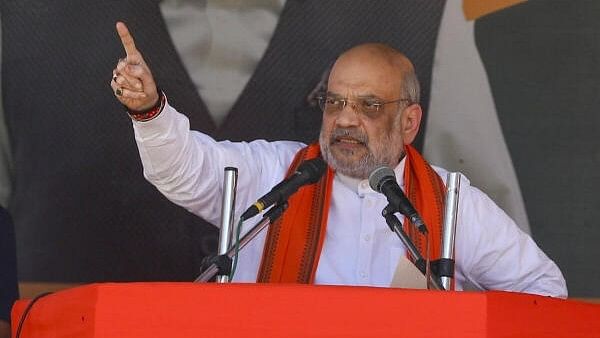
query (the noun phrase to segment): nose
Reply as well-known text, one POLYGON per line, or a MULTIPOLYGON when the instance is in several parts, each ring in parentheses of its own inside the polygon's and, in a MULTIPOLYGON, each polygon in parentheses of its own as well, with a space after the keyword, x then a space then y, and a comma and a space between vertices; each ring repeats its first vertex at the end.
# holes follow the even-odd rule
POLYGON ((356 126, 360 124, 360 114, 359 109, 356 103, 352 101, 346 101, 344 107, 339 113, 336 122, 337 126, 343 127, 356 126))

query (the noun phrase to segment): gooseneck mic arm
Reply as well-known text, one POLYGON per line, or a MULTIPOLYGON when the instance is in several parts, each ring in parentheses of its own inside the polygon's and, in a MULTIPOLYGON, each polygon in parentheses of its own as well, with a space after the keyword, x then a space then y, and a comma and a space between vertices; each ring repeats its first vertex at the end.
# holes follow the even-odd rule
POLYGON ((316 183, 324 173, 327 167, 322 158, 319 157, 314 159, 308 160, 300 164, 296 172, 289 177, 285 179, 271 189, 272 190, 260 198, 241 215, 242 220, 246 220, 253 217, 272 205, 286 200, 301 187, 308 184, 316 183))
POLYGON ((410 222, 414 224, 421 233, 426 236, 428 232, 425 224, 402 190, 397 183, 394 171, 388 167, 382 166, 372 171, 369 177, 369 183, 372 189, 385 195, 389 204, 383 209, 382 214, 391 230, 397 235, 413 258, 415 266, 429 279, 429 285, 438 290, 444 290, 440 280, 437 276, 431 269, 427 269, 428 261, 424 259, 410 238, 402 228, 402 224, 394 214, 398 212, 404 215, 410 222))
POLYGON ((384 208, 382 212, 382 215, 385 219, 391 231, 393 231, 399 238, 415 261, 415 265, 424 275, 426 272, 426 264, 425 260, 419 252, 417 248, 403 229, 402 224, 399 219, 395 216, 393 211, 390 211, 389 204, 388 207, 384 208))
MULTIPOLYGON (((282 215, 288 205, 287 199, 298 190, 302 186, 315 183, 322 177, 327 167, 323 159, 319 157, 311 160, 307 160, 300 164, 296 172, 272 188, 271 191, 263 196, 243 213, 241 217, 241 221, 251 218, 270 206, 274 206, 265 213, 262 219, 256 224, 240 239, 237 250, 239 251, 253 239, 266 227, 282 215)), ((210 264, 195 280, 195 282, 205 282, 209 280, 217 274, 219 270, 218 261, 210 264)), ((235 245, 230 247, 225 254, 218 256, 224 258, 224 260, 230 259, 235 255, 236 251, 235 245)))
MULTIPOLYGON (((389 205, 383 209, 382 214, 391 230, 397 235, 411 255, 413 257, 415 266, 427 277, 427 271, 426 267, 427 263, 407 234, 402 228, 402 224, 394 214, 395 211, 389 205)), ((435 290, 445 290, 438 277, 430 271, 429 281, 435 290)))
MULTIPOLYGON (((261 220, 253 226, 251 230, 242 237, 239 242, 239 250, 243 249, 246 245, 256 237, 264 228, 273 223, 276 219, 280 217, 289 204, 285 201, 276 205, 268 211, 265 214, 261 220)), ((207 282, 216 275, 219 271, 218 263, 213 263, 201 273, 193 282, 207 282)), ((235 255, 236 247, 232 247, 224 254, 230 259, 235 255)))
POLYGON ((393 170, 385 166, 381 166, 373 170, 369 176, 369 183, 372 189, 385 195, 394 212, 399 212, 405 216, 410 222, 416 226, 421 233, 427 234, 427 227, 398 184, 393 170))

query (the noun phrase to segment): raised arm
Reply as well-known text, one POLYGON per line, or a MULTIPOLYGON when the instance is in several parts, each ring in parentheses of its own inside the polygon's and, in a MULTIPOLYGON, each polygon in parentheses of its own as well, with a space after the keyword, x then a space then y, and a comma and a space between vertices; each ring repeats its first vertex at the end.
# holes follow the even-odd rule
MULTIPOLYGON (((239 169, 236 211, 242 211, 282 178, 294 154, 303 144, 296 142, 275 142, 257 141, 248 143, 242 142, 218 142, 209 136, 196 131, 191 130, 188 118, 169 105, 166 98, 160 112, 149 119, 141 120, 133 119, 133 126, 136 140, 146 179, 170 200, 212 223, 216 224, 220 215, 223 173, 223 167, 231 166, 239 169)), ((127 57, 119 60, 113 72, 111 87, 119 101, 129 109, 130 113, 154 109, 161 98, 162 93, 158 93, 156 83, 149 68, 143 58, 125 24, 119 22, 116 27, 127 57)))

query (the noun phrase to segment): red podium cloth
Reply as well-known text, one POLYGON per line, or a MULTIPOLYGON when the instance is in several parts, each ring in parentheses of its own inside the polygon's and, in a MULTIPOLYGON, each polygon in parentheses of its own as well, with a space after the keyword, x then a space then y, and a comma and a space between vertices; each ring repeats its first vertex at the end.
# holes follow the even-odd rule
MULTIPOLYGON (((21 337, 120 337, 311 337, 600 337, 600 305, 538 296, 503 292, 449 292, 360 287, 252 284, 136 283, 108 283, 83 286, 59 292, 40 299, 32 308, 23 326, 21 337), (426 318, 440 318, 435 322, 428 322, 426 318)), ((20 318, 29 301, 18 301, 13 308, 12 316, 13 338, 20 318)))

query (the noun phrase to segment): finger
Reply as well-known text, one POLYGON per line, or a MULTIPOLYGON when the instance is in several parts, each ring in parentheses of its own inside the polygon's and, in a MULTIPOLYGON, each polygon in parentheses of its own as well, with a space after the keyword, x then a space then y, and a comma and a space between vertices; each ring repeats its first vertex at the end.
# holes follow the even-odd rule
POLYGON ((116 68, 117 73, 120 73, 125 71, 125 67, 127 66, 127 62, 125 58, 121 58, 117 60, 119 61, 118 62, 116 68))
POLYGON ((149 96, 146 93, 142 92, 134 91, 126 88, 122 88, 120 87, 116 89, 115 90, 115 94, 120 97, 126 99, 145 99, 149 96))
POLYGON ((110 85, 113 91, 113 92, 122 103, 126 102, 127 99, 144 99, 148 97, 146 93, 134 91, 126 88, 121 87, 113 81, 111 81, 110 85))
POLYGON ((143 85, 141 81, 137 78, 126 73, 116 73, 113 78, 118 85, 137 91, 142 91, 143 89, 143 85))
MULTIPOLYGON (((138 88, 142 88, 143 86, 139 77, 141 76, 137 75, 139 71, 132 73, 130 67, 138 67, 136 66, 127 65, 125 59, 119 59, 117 66, 113 71, 113 77, 118 76, 123 76, 123 79, 133 87, 138 88)), ((123 84, 123 82, 119 82, 119 84, 123 84)))
POLYGON ((127 75, 128 75, 139 78, 143 77, 144 75, 148 70, 147 68, 141 65, 136 65, 128 64, 130 65, 125 66, 124 70, 127 75))
POLYGON ((127 55, 126 60, 127 64, 132 65, 140 65, 143 63, 143 59, 140 53, 138 52, 135 53, 127 55))
POLYGON ((143 63, 143 59, 141 64, 130 64, 124 59, 119 59, 116 70, 116 73, 120 75, 124 75, 133 88, 140 89, 140 90, 145 86, 155 86, 154 81, 151 74, 149 68, 143 63))
POLYGON ((134 40, 127 27, 123 22, 117 22, 116 27, 119 36, 121 40, 123 46, 128 57, 131 55, 139 54, 135 45, 134 40))
POLYGON ((120 85, 114 81, 111 81, 110 85, 113 90, 113 91, 117 97, 122 97, 125 90, 127 90, 135 92, 135 91, 130 88, 120 85))
POLYGON ((122 91, 121 87, 118 84, 117 85, 115 81, 111 81, 110 84, 110 85, 115 96, 120 100, 121 100, 122 91))
POLYGON ((149 68, 144 64, 140 65, 127 65, 124 69, 124 73, 140 81, 141 81, 142 88, 147 89, 151 89, 156 87, 153 77, 149 68))
POLYGON ((134 87, 133 85, 129 83, 128 79, 119 72, 118 69, 114 69, 113 72, 112 82, 115 82, 118 86, 123 87, 135 88, 134 87))

